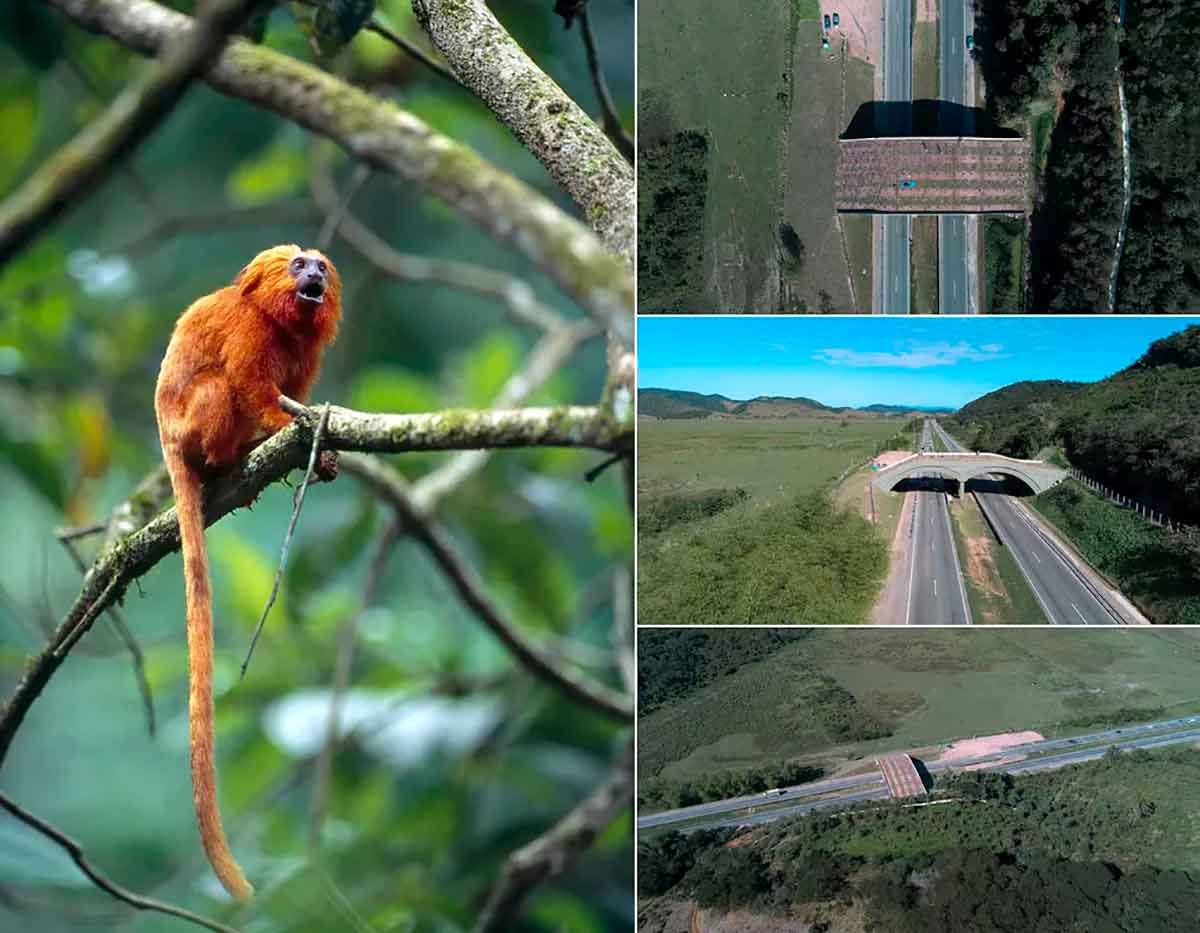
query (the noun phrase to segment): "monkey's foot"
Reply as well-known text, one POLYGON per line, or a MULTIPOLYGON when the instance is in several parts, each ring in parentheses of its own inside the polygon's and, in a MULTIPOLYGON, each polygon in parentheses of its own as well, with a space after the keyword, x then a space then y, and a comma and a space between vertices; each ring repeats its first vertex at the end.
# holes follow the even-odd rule
POLYGON ((322 482, 331 482, 337 478, 339 471, 339 456, 337 451, 333 450, 320 451, 314 467, 315 478, 322 482))

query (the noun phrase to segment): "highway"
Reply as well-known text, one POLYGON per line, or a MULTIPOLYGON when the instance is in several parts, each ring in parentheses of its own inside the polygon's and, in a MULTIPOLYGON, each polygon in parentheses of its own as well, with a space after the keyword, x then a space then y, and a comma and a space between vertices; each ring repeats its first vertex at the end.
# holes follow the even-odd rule
MULTIPOLYGON (((1100 758, 1112 747, 1122 750, 1145 749, 1200 740, 1200 715, 1130 725, 1064 738, 1037 741, 982 755, 941 762, 923 762, 930 775, 974 766, 979 770, 1017 774, 1057 768, 1100 758), (1039 757, 1018 762, 1005 761, 1015 755, 1039 757)), ((888 792, 880 772, 872 771, 865 774, 781 788, 782 794, 770 796, 763 794, 747 795, 638 817, 637 828, 643 829, 742 811, 732 818, 704 824, 703 828, 759 824, 820 809, 843 806, 864 800, 888 798, 888 792), (795 801, 795 806, 777 807, 780 799, 795 801), (772 807, 757 814, 754 809, 768 806, 772 807)))
MULTIPOLYGON (((882 286, 877 289, 881 302, 875 313, 910 314, 910 256, 911 218, 907 215, 884 215, 879 218, 881 226, 881 255, 877 258, 876 272, 882 286)), ((883 74, 882 101, 912 103, 912 0, 884 0, 882 62, 883 74)), ((881 114, 877 131, 881 136, 906 136, 912 133, 911 108, 906 107, 881 114)))
MULTIPOLYGON (((1119 613, 1119 608, 1103 598, 1104 585, 1088 571, 1082 570, 1067 556, 1056 542, 1038 528, 1024 506, 1005 493, 978 491, 974 495, 1000 541, 1001 546, 1007 547, 1028 583, 1048 622, 1052 624, 1081 624, 1104 625, 1122 624, 1125 620, 1119 613)), ((966 449, 944 431, 936 420, 932 426, 944 445, 952 452, 966 449)))
MULTIPOLYGON (((974 291, 976 258, 969 248, 968 226, 976 222, 964 215, 946 216, 938 217, 938 278, 939 312, 943 314, 976 313, 977 303, 974 291)), ((939 100, 968 107, 974 104, 970 84, 973 76, 973 66, 965 46, 966 35, 972 31, 968 12, 969 0, 941 0, 939 12, 939 100)), ((954 135, 971 135, 973 127, 956 126, 943 128, 954 135)))
MULTIPOLYGON (((941 489, 922 489, 907 494, 914 497, 909 545, 910 553, 909 567, 910 571, 905 624, 928 625, 966 625, 972 623, 957 552, 954 541, 946 495, 941 489)), ((933 450, 930 421, 925 419, 920 451, 924 452, 933 450)))

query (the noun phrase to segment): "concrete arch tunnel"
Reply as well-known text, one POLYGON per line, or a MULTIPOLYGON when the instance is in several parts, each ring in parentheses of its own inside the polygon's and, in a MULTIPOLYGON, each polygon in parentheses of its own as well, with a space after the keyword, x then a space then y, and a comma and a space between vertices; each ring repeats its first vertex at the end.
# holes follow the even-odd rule
POLYGON ((970 480, 997 474, 1012 477, 1022 482, 1036 494, 1048 491, 1068 476, 1067 471, 1043 461, 1017 459, 991 453, 946 452, 940 453, 927 452, 913 455, 879 471, 872 481, 873 486, 882 491, 891 491, 904 480, 934 473, 957 482, 960 489, 970 480))

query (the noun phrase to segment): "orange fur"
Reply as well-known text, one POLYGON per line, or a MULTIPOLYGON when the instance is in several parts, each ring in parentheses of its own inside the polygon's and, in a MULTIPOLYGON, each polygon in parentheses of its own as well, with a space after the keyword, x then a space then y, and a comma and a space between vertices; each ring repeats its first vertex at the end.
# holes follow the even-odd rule
POLYGON ((204 539, 202 480, 207 473, 233 465, 258 443, 293 420, 276 403, 280 393, 304 402, 318 373, 322 350, 334 339, 340 316, 340 280, 332 263, 320 253, 291 245, 274 247, 258 254, 229 286, 196 300, 178 320, 159 373, 155 398, 161 444, 175 494, 184 564, 189 662, 189 714, 193 795, 201 841, 212 867, 227 892, 243 901, 254 893, 230 851, 221 822, 217 799, 214 747, 212 680, 213 656, 211 596, 204 539), (317 274, 323 275, 324 291, 318 300, 300 294, 317 274))

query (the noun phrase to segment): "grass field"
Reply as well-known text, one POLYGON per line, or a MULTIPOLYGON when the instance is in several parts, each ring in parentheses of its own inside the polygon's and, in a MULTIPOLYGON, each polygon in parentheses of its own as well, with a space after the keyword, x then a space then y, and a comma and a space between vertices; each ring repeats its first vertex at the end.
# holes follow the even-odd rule
MULTIPOLYGON (((880 751, 900 748, 919 749, 954 738, 1032 728, 1049 735, 1085 731, 1062 726, 1067 720, 1128 708, 1168 707, 1174 715, 1200 710, 1200 631, 1181 629, 979 629, 959 630, 871 628, 815 631, 810 639, 787 646, 639 720, 639 761, 646 774, 660 773, 674 780, 732 767, 752 767, 801 756, 808 763, 846 769, 880 751), (847 742, 825 725, 838 720, 812 700, 811 681, 824 674, 846 691, 829 694, 830 702, 890 730, 889 738, 847 742)), ((737 638, 738 630, 724 630, 722 637, 737 638)))
POLYGON ((645 624, 858 624, 863 623, 887 566, 886 544, 859 509, 842 509, 832 500, 832 486, 842 475, 867 461, 903 424, 899 419, 830 416, 771 420, 729 419, 640 421, 638 447, 638 512, 661 517, 695 515, 696 519, 639 525, 639 621, 645 624), (727 490, 717 503, 715 490, 727 490))
POLYGON ((873 288, 873 224, 871 216, 861 215, 842 215, 841 222, 846 240, 850 267, 855 289, 855 295, 857 302, 856 311, 868 312, 872 306, 873 288))
POLYGON ((783 212, 785 220, 793 225, 806 249, 803 267, 785 277, 785 306, 792 309, 848 311, 854 309, 848 281, 847 255, 835 218, 833 202, 839 138, 858 102, 848 98, 870 89, 874 70, 846 56, 843 43, 835 39, 828 54, 822 52, 819 22, 800 22, 793 55, 795 93, 790 119, 783 212))
POLYGON ((911 270, 912 280, 912 313, 927 314, 938 314, 938 219, 932 216, 917 216, 912 218, 911 270))
POLYGON ((966 583, 974 621, 978 624, 1045 624, 1046 618, 1011 552, 1000 544, 988 525, 975 497, 968 494, 956 499, 950 506, 953 528, 966 583))
POLYGON ((877 452, 878 446, 904 426, 898 418, 848 417, 832 415, 778 420, 719 419, 673 420, 640 419, 638 426, 638 474, 639 496, 693 492, 720 487, 742 487, 760 505, 825 488, 848 468, 864 463, 877 452))
POLYGON ((784 130, 791 98, 791 38, 797 9, 807 10, 812 3, 760 5, 751 16, 736 5, 713 0, 644 0, 639 7, 639 134, 650 141, 686 128, 706 132, 709 140, 708 188, 703 237, 705 248, 701 305, 688 311, 766 310, 777 307, 779 275, 778 241, 783 183, 784 130))
POLYGON ((939 96, 938 55, 938 45, 937 24, 933 22, 914 22, 912 40, 912 91, 914 100, 936 100, 939 96))

